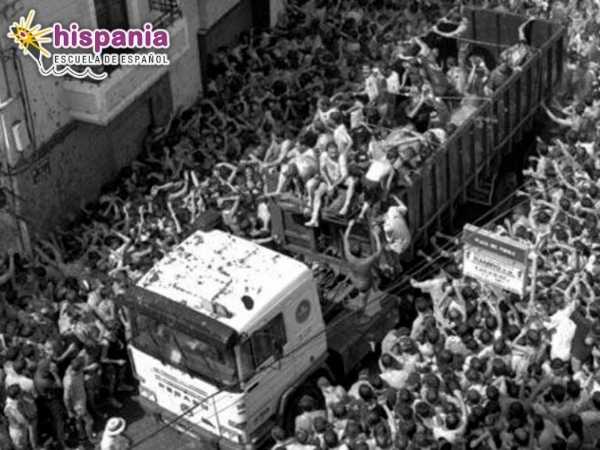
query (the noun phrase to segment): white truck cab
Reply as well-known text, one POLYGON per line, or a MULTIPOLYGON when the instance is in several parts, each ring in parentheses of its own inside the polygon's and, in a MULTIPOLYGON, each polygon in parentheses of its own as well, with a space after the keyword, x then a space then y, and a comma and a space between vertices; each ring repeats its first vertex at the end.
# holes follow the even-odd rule
POLYGON ((254 243, 219 231, 195 232, 152 268, 122 301, 132 318, 133 337, 129 344, 130 357, 139 383, 140 397, 144 406, 167 420, 182 417, 174 424, 222 449, 255 448, 260 439, 267 435, 274 419, 281 410, 281 403, 297 381, 302 379, 327 357, 327 338, 316 284, 310 269, 300 262, 254 243))

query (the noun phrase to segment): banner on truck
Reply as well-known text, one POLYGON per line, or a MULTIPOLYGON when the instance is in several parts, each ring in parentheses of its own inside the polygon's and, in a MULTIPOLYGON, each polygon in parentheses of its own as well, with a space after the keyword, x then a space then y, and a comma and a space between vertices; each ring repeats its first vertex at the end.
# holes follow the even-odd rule
POLYGON ((519 295, 524 296, 526 287, 529 261, 528 256, 530 250, 529 246, 520 242, 468 224, 463 229, 464 254, 463 259, 463 272, 465 276, 469 276, 480 281, 519 295))

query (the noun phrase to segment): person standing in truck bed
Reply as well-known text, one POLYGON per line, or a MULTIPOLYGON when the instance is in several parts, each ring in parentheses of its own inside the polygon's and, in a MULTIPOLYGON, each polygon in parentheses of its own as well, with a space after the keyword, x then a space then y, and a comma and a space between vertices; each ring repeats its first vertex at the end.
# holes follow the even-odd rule
POLYGON ((377 288, 375 281, 374 268, 380 258, 382 250, 381 242, 378 233, 374 230, 370 230, 375 241, 376 247, 375 253, 369 256, 360 256, 360 247, 351 248, 349 239, 352 228, 354 227, 355 221, 351 219, 345 232, 343 241, 345 258, 349 264, 350 268, 350 279, 359 292, 359 296, 362 311, 366 308, 369 295, 371 291, 377 288))

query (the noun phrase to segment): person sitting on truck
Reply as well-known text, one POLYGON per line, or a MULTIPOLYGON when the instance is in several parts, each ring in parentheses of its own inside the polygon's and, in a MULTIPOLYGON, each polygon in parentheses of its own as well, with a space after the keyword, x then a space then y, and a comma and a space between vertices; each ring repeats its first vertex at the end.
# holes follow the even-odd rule
POLYGON ((334 124, 331 119, 333 114, 340 111, 331 105, 330 99, 322 95, 317 102, 317 110, 313 119, 313 128, 318 129, 328 129, 333 128, 334 124))
POLYGON ((468 77, 466 90, 467 94, 467 100, 470 100, 472 103, 479 104, 481 100, 485 97, 486 93, 484 89, 488 82, 490 72, 481 56, 471 56, 471 70, 468 77))
POLYGON ((365 125, 365 108, 369 101, 367 94, 354 94, 354 102, 352 106, 344 110, 344 114, 349 115, 350 125, 350 129, 351 131, 359 129, 365 125))
POLYGON ((466 94, 466 90, 468 74, 465 68, 457 63, 457 59, 451 56, 446 59, 446 74, 454 91, 461 96, 466 94))
POLYGON ((331 142, 327 146, 327 151, 321 154, 319 163, 321 179, 322 179, 314 194, 312 215, 310 221, 304 224, 305 226, 312 227, 318 227, 318 220, 323 198, 326 194, 329 199, 333 199, 339 186, 343 185, 347 188, 343 205, 339 211, 339 215, 343 216, 347 215, 350 204, 354 194, 355 182, 355 178, 349 175, 347 157, 346 153, 339 150, 335 143, 331 142))
POLYGON ((488 82, 484 89, 485 89, 487 95, 490 96, 506 82, 511 75, 513 70, 507 62, 503 61, 495 67, 491 72, 488 82))
POLYGON ((293 149, 288 153, 288 157, 291 158, 289 163, 283 166, 280 173, 278 185, 275 194, 281 194, 291 180, 294 184, 296 189, 299 193, 305 192, 308 196, 309 202, 309 209, 312 205, 312 195, 317 186, 318 180, 318 160, 314 149, 301 145, 293 149))
POLYGON ((338 148, 339 152, 345 154, 349 152, 353 146, 353 141, 343 121, 343 117, 340 111, 335 111, 331 116, 332 127, 333 133, 333 139, 338 148))
POLYGON ((521 68, 527 61, 532 54, 532 50, 530 46, 530 32, 532 23, 534 19, 530 19, 521 25, 518 30, 519 38, 518 42, 502 51, 500 55, 500 60, 508 65, 513 70, 521 70, 521 68))
POLYGON ((290 139, 286 139, 282 140, 274 134, 270 145, 265 153, 263 160, 260 165, 261 172, 270 173, 275 168, 280 166, 285 160, 289 151, 294 147, 294 141, 290 139))
POLYGON ((372 139, 367 152, 370 159, 370 163, 367 171, 361 184, 362 184, 364 195, 364 199, 358 219, 362 219, 371 207, 385 198, 390 190, 393 179, 394 169, 391 162, 388 158, 382 147, 381 143, 372 139))
POLYGON ((389 206, 383 218, 383 229, 386 241, 385 249, 393 252, 399 255, 406 251, 410 245, 411 241, 411 234, 406 222, 405 217, 408 211, 404 203, 394 196, 392 196, 396 204, 389 206))
MULTIPOLYGON (((355 224, 354 218, 349 223, 344 235, 343 241, 344 249, 344 255, 346 260, 349 264, 351 281, 360 293, 364 294, 375 288, 374 275, 374 268, 377 263, 382 251, 382 248, 379 236, 375 230, 371 229, 371 233, 374 240, 376 248, 374 253, 369 256, 362 257, 353 253, 360 251, 360 248, 351 248, 350 243, 350 234, 355 224)), ((363 298, 363 308, 366 307, 366 295, 363 298)))

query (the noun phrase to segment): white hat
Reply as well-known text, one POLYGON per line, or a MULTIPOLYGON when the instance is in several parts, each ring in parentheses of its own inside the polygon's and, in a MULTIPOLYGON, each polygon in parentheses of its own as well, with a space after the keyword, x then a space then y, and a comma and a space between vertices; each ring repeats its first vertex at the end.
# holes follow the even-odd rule
POLYGON ((126 426, 126 422, 123 418, 119 417, 113 417, 108 420, 105 427, 104 434, 110 436, 114 436, 119 435, 125 430, 126 426))

